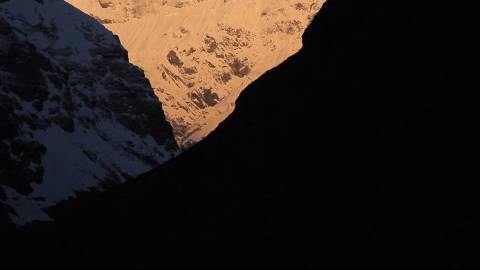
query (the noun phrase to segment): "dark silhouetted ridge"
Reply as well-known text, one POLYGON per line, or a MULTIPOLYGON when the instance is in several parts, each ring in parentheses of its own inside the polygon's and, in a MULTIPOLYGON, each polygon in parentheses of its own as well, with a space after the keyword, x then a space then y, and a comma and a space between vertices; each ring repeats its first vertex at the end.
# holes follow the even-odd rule
POLYGON ((305 34, 303 50, 253 83, 239 98, 235 112, 210 136, 178 158, 132 182, 115 189, 78 211, 57 209, 58 224, 24 236, 22 251, 34 254, 35 262, 44 262, 54 269, 84 269, 88 266, 110 268, 157 269, 364 269, 467 269, 466 228, 471 209, 472 195, 466 188, 466 180, 478 175, 475 155, 478 149, 480 102, 469 95, 466 44, 470 37, 468 6, 456 5, 448 8, 452 20, 443 28, 444 18, 437 18, 444 7, 404 1, 400 3, 339 0, 329 0, 305 34), (460 13, 463 20, 452 19, 460 13))

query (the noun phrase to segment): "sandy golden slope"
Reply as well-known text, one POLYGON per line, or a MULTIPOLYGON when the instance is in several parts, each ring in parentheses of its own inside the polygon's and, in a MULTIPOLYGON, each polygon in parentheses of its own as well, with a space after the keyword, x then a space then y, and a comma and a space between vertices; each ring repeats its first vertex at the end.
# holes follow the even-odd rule
POLYGON ((210 132, 233 110, 234 102, 241 91, 252 81, 269 69, 275 66, 300 49, 301 45, 301 35, 313 16, 320 8, 325 0, 198 0, 170 1, 136 0, 66 0, 71 4, 94 17, 120 37, 123 45, 128 49, 131 62, 144 69, 163 105, 166 116, 173 126, 177 141, 184 146, 200 140, 210 132))

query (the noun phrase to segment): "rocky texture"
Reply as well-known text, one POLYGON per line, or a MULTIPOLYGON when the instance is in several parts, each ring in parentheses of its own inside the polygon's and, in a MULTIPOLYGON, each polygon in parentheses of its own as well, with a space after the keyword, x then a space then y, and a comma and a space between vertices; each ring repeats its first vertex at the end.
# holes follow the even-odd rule
POLYGON ((167 118, 173 126, 177 141, 184 146, 197 142, 210 132, 233 110, 235 101, 241 91, 250 83, 266 71, 279 64, 301 48, 301 35, 313 16, 320 8, 325 0, 282 0, 278 1, 266 0, 185 0, 181 1, 123 0, 66 0, 71 4, 94 17, 119 36, 124 46, 128 49, 132 62, 144 69, 154 88, 156 94, 162 101, 167 118))
POLYGON ((74 195, 77 191, 94 189, 101 190, 136 176, 169 159, 178 149, 173 137, 171 127, 165 119, 161 106, 142 70, 129 63, 127 53, 122 47, 118 39, 96 21, 62 1, 41 1, 15 0, 1 2, 0 7, 0 204, 7 206, 14 223, 24 224, 33 220, 48 220, 49 218, 41 209, 74 195))

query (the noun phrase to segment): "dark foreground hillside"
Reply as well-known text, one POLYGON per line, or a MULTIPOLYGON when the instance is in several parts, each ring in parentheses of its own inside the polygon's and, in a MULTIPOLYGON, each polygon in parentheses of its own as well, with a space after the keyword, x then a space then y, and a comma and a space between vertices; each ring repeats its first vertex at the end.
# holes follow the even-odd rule
POLYGON ((468 247, 468 232, 473 191, 466 188, 467 181, 478 177, 478 169, 480 101, 471 96, 467 68, 467 46, 470 38, 468 6, 457 3, 450 7, 404 2, 374 4, 369 1, 329 0, 304 36, 305 49, 252 84, 239 99, 236 111, 207 139, 168 164, 83 206, 54 210, 60 221, 55 225, 34 229, 9 244, 6 262, 14 261, 17 268, 46 265, 51 269, 423 269, 469 269, 466 259, 472 254, 468 247))

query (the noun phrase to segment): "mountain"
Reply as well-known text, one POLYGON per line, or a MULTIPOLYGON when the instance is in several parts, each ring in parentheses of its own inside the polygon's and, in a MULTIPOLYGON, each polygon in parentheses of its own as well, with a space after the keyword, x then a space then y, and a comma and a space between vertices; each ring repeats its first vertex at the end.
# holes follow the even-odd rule
POLYGON ((49 0, 42 1, 16 0, 12 1, 0 1, 0 187, 0 209, 7 208, 13 223, 23 225, 34 220, 50 220, 49 216, 41 209, 85 191, 101 190, 135 177, 169 159, 179 151, 174 139, 171 126, 165 119, 161 104, 141 69, 129 63, 127 52, 122 47, 118 38, 96 21, 63 1, 49 0))
POLYGON ((476 249, 470 249, 472 217, 476 212, 473 206, 476 190, 468 186, 469 179, 477 179, 480 128, 476 120, 480 115, 479 99, 471 92, 475 69, 470 70, 475 10, 471 3, 459 1, 444 7, 443 3, 339 0, 329 0, 303 35, 304 47, 300 52, 250 85, 240 96, 234 112, 206 139, 161 167, 89 201, 55 210, 58 222, 50 226, 39 227, 4 242, 8 246, 2 254, 18 268, 47 266, 51 269, 87 269, 93 267, 118 269, 207 269, 471 269, 468 258, 476 256, 476 249))
POLYGON ((280 0, 276 1, 264 0, 209 0, 199 1, 195 0, 173 1, 131 0, 66 0, 71 4, 95 18, 120 37, 121 42, 129 52, 131 62, 142 68, 151 82, 156 94, 162 102, 167 119, 172 125, 178 143, 186 147, 199 141, 218 126, 233 109, 235 101, 242 90, 266 71, 276 66, 301 48, 301 36, 311 19, 319 10, 325 0, 280 0))

